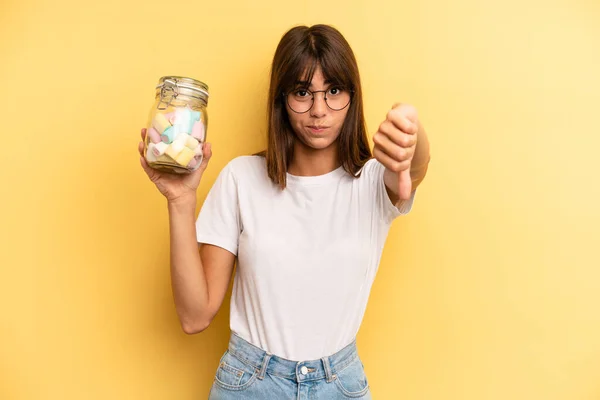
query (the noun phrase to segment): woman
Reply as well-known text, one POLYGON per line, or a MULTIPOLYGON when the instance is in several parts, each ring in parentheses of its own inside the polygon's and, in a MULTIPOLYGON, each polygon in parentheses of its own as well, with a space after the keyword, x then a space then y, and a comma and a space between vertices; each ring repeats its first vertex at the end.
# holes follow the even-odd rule
POLYGON ((222 304, 237 257, 238 267, 234 279, 230 320, 231 335, 228 348, 220 361, 210 394, 210 399, 315 399, 372 398, 356 345, 356 339, 390 225, 395 218, 410 211, 417 187, 424 178, 429 160, 429 145, 414 108, 407 105, 394 105, 374 136, 374 159, 369 148, 363 112, 362 93, 357 63, 349 45, 338 31, 325 24, 309 27, 294 27, 282 37, 273 59, 268 106, 268 147, 263 153, 235 158, 224 167, 211 189, 195 222, 196 190, 212 154, 210 144, 206 142, 202 166, 190 175, 180 176, 165 174, 149 168, 142 156, 142 167, 168 201, 171 242, 171 275, 176 308, 184 331, 189 334, 198 333, 207 328, 222 304))

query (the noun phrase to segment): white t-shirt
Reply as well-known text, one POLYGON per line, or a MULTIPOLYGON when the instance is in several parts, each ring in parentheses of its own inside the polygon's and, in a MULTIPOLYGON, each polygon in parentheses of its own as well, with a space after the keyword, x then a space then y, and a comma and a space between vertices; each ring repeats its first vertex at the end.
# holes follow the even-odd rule
POLYGON ((268 177, 265 158, 257 156, 241 156, 232 160, 223 168, 204 202, 196 223, 197 241, 222 247, 238 257, 230 310, 230 329, 244 339, 270 353, 294 361, 312 360, 333 354, 350 343, 357 336, 392 219, 409 212, 414 201, 415 190, 409 200, 404 201, 396 208, 388 197, 383 180, 384 166, 372 158, 364 165, 360 178, 354 178, 341 167, 325 175, 306 177, 287 175, 287 187, 282 192, 268 177))

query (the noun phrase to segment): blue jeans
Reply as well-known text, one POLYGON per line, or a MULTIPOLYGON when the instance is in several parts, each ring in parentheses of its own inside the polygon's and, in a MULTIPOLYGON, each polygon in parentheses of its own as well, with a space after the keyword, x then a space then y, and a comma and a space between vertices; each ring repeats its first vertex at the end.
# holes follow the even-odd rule
POLYGON ((329 400, 355 398, 366 400, 372 397, 362 363, 357 352, 356 340, 334 354, 317 360, 293 361, 270 354, 248 342, 232 332, 228 347, 220 361, 209 396, 209 400, 250 399, 283 400, 314 400, 325 399, 329 400))

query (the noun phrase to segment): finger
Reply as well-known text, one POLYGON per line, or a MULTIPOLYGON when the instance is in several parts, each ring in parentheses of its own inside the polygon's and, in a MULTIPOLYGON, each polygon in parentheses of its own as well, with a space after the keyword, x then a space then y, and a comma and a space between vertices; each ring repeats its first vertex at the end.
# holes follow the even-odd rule
POLYGON ((400 162, 411 159, 414 153, 414 147, 404 148, 398 145, 393 142, 385 135, 380 133, 376 133, 373 139, 376 147, 378 147, 391 158, 396 161, 400 162))
POLYGON ((141 156, 144 156, 144 142, 142 141, 140 141, 138 145, 138 150, 141 156))
POLYGON ((203 159, 199 169, 203 171, 207 168, 208 164, 209 161, 212 156, 212 146, 210 143, 206 142, 203 145, 203 159))
POLYGON ((409 104, 397 103, 395 103, 392 107, 392 109, 395 109, 399 111, 404 115, 406 116, 409 121, 417 123, 418 119, 418 114, 417 109, 413 106, 409 104))
POLYGON ((141 131, 141 137, 143 141, 145 141, 145 137, 147 132, 146 128, 142 128, 141 131))
POLYGON ((382 164, 389 170, 397 173, 409 168, 411 164, 411 160, 407 160, 399 162, 388 155, 379 148, 375 147, 373 151, 374 155, 378 161, 382 164))
POLYGON ((409 200, 412 189, 412 183, 410 173, 410 168, 404 170, 399 173, 399 181, 398 185, 399 191, 398 195, 401 200, 409 200))
POLYGON ((391 141, 402 147, 407 148, 415 145, 417 141, 417 136, 405 133, 394 125, 391 121, 385 120, 379 127, 378 133, 379 131, 387 135, 391 141))
POLYGON ((154 171, 148 164, 144 157, 142 157, 144 156, 140 157, 140 162, 142 167, 144 171, 151 180, 153 180, 155 172, 154 171))
POLYGON ((412 135, 418 133, 418 126, 416 122, 411 120, 409 116, 402 112, 400 108, 396 108, 389 111, 386 120, 391 122, 399 129, 408 134, 412 135))

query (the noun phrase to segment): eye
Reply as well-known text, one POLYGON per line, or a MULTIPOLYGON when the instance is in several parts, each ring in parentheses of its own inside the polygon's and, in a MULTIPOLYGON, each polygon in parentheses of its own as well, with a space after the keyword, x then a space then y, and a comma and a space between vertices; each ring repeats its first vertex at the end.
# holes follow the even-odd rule
POLYGON ((338 87, 333 87, 328 90, 328 91, 330 95, 335 96, 340 95, 343 90, 342 88, 338 87))
POLYGON ((298 97, 307 97, 309 94, 307 90, 303 89, 298 89, 294 91, 294 95, 298 97))

